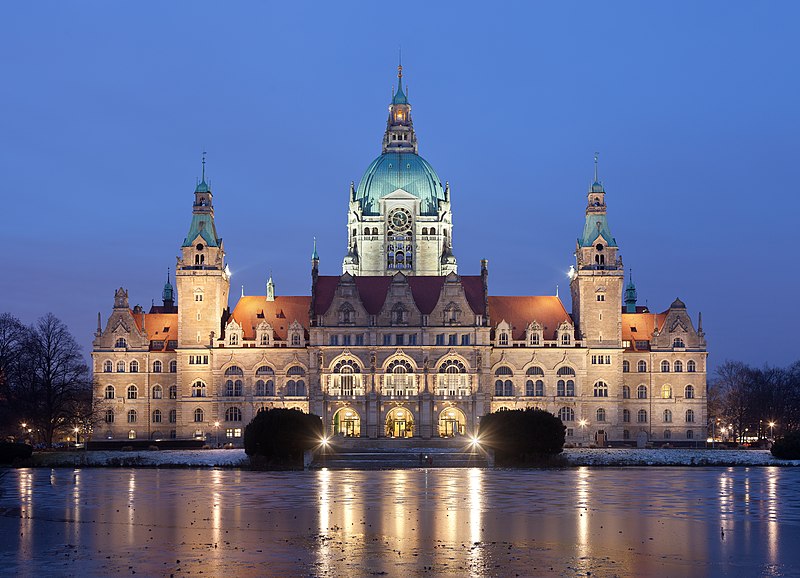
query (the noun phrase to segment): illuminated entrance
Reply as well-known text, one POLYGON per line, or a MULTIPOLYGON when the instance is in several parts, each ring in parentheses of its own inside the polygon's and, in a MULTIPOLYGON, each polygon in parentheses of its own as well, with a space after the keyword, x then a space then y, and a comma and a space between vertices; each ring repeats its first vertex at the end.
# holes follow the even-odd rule
POLYGON ((332 430, 334 435, 349 437, 360 437, 360 418, 357 412, 350 408, 341 408, 334 414, 332 430))
POLYGON ((395 438, 408 438, 413 436, 413 430, 414 424, 413 419, 413 415, 409 410, 402 408, 394 408, 387 414, 386 423, 386 437, 395 438))
POLYGON ((465 435, 466 427, 466 418, 463 412, 457 408, 451 407, 442 411, 439 418, 439 437, 452 437, 465 435))

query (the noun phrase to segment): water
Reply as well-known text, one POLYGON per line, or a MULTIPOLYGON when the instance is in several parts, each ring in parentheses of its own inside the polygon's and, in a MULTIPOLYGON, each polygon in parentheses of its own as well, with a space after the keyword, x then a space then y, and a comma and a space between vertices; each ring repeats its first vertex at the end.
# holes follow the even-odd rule
POLYGON ((472 469, 369 471, 260 472, 199 469, 9 469, 0 482, 0 567, 5 575, 27 576, 137 574, 141 575, 412 576, 732 576, 800 576, 800 468, 579 468, 555 471, 503 471, 472 469))

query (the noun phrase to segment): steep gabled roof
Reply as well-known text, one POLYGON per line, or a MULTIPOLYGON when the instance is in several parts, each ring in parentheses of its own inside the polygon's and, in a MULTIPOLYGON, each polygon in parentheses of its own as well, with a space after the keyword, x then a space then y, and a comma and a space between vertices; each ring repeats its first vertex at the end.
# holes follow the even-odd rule
POLYGON ((645 340, 650 341, 656 324, 659 328, 663 327, 667 315, 667 311, 660 313, 622 313, 622 340, 629 341, 634 345, 636 340, 645 340))
POLYGON ((536 321, 543 326, 544 340, 556 340, 558 326, 563 322, 573 323, 571 319, 559 297, 553 296, 489 296, 489 314, 492 325, 495 326, 504 320, 512 326, 512 340, 525 340, 525 332, 528 326, 532 321, 536 321))
POLYGON ((243 296, 239 300, 230 316, 242 326, 244 339, 250 340, 255 339, 256 329, 261 322, 265 321, 273 327, 275 340, 286 340, 289 326, 295 320, 302 325, 307 332, 309 325, 309 310, 311 298, 307 296, 276 296, 274 301, 267 301, 265 296, 243 296))
POLYGON ((135 313, 131 310, 131 314, 138 329, 141 333, 143 325, 146 337, 148 341, 164 341, 162 350, 166 350, 169 341, 177 341, 178 337, 178 313, 135 313))

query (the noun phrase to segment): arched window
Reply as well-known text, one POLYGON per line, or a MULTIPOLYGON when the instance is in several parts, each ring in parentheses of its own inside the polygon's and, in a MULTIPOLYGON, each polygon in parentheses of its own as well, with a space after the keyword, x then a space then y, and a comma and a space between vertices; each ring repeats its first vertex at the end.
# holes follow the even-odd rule
POLYGON ((169 364, 169 372, 172 373, 176 373, 177 371, 177 362, 176 360, 172 360, 169 364))
POLYGON ((695 391, 693 385, 687 385, 685 388, 685 398, 688 399, 693 399, 695 396, 695 391))
POLYGON ((125 338, 121 337, 120 337, 116 340, 114 348, 126 348, 127 346, 127 342, 125 338))
POLYGON ((240 408, 236 407, 229 407, 225 413, 225 421, 232 422, 238 422, 242 421, 242 413, 240 408))
POLYGON ((436 235, 436 229, 435 227, 431 227, 430 230, 430 235, 436 235))
POLYGON ((593 393, 594 397, 608 397, 608 385, 602 381, 597 381, 594 385, 593 393))
POLYGON ((596 421, 599 422, 605 422, 606 420, 606 413, 605 409, 599 407, 596 411, 596 421))
POLYGON ((561 335, 561 342, 562 346, 569 346, 571 342, 571 339, 569 334, 565 333, 561 335))
POLYGON ((378 229, 377 227, 373 227, 372 230, 372 234, 373 236, 378 235, 378 229))
POLYGON ((562 377, 570 376, 573 377, 576 375, 574 370, 570 367, 566 366, 561 366, 557 371, 557 376, 562 377))
POLYGON ((428 228, 423 226, 421 234, 424 235, 428 235, 428 228))
POLYGON ((668 430, 664 430, 664 434, 663 435, 664 439, 667 440, 671 439, 671 431, 667 429, 668 430))
POLYGON ((687 430, 686 433, 686 439, 688 439, 689 440, 694 439, 694 434, 693 430, 687 430))
POLYGON ((114 399, 115 397, 115 390, 114 386, 110 385, 107 385, 105 389, 105 399, 114 399))
POLYGON ((495 376, 511 376, 513 375, 513 371, 510 367, 506 366, 500 366, 495 372, 495 376))
POLYGON ((127 423, 131 424, 136 423, 137 419, 137 411, 132 409, 127 412, 127 423))
POLYGON ((630 423, 631 419, 631 417, 630 410, 626 409, 623 409, 623 422, 626 423, 630 423))
POLYGON ((108 360, 107 359, 104 363, 104 372, 113 372, 113 365, 112 361, 108 360))
MULTIPOLYGON (((267 389, 265 381, 260 379, 256 381, 255 388, 255 396, 264 396, 268 395, 267 393, 267 389)), ((272 383, 272 380, 269 381, 272 383)))
POLYGON ((640 423, 647 423, 647 411, 643 409, 638 410, 637 418, 637 422, 640 423))
POLYGON ((403 304, 398 302, 393 307, 391 311, 391 323, 394 325, 399 325, 406 324, 408 320, 408 311, 403 304))
POLYGON ((177 410, 173 409, 169 411, 169 423, 176 423, 177 421, 177 410))
POLYGON ((630 440, 630 430, 626 429, 624 429, 623 432, 623 440, 630 440))
POLYGON ((672 389, 670 385, 665 384, 661 388, 661 398, 664 399, 668 399, 672 398, 672 389))
POLYGON ((526 375, 531 376, 544 376, 544 372, 542 368, 537 366, 532 366, 534 367, 530 367, 526 372, 526 375))
POLYGON ((198 380, 193 383, 192 388, 192 397, 206 397, 206 384, 200 380, 198 380))
POLYGON ((500 346, 508 346, 509 342, 509 337, 507 332, 506 331, 502 331, 499 336, 499 338, 498 342, 500 346))
POLYGON ((225 396, 243 396, 243 383, 241 379, 232 380, 228 379, 226 382, 225 396))
POLYGON ((272 367, 263 365, 256 369, 255 376, 274 376, 274 371, 272 367))
POLYGON ((363 234, 368 236, 369 234, 370 236, 370 229, 369 227, 365 227, 364 229, 364 233, 363 234))
POLYGON ((639 360, 637 364, 637 371, 641 373, 647 372, 647 365, 646 361, 642 360, 639 360))
POLYGON ((670 372, 670 365, 669 361, 665 360, 664 359, 661 363, 661 372, 670 372))
POLYGON ((202 423, 204 420, 204 413, 202 409, 198 408, 194 410, 194 415, 193 413, 195 423, 202 423))
POLYGON ((134 360, 133 359, 130 363, 130 372, 133 373, 138 373, 139 369, 139 365, 138 361, 134 360))
POLYGON ((414 375, 414 368, 408 360, 404 359, 395 359, 387 366, 384 377, 383 393, 390 396, 397 395, 417 395, 417 390, 416 379, 414 375))
POLYGON ((526 396, 533 396, 540 397, 544 396, 544 385, 543 380, 539 379, 534 382, 533 380, 528 380, 526 383, 526 396))
POLYGON ((647 397, 647 387, 644 385, 639 385, 637 389, 637 398, 640 399, 646 399, 647 397))
POLYGON ((163 390, 162 386, 158 385, 155 385, 152 389, 152 398, 155 399, 162 399, 163 395, 163 390))
POLYGON ((177 386, 172 384, 169 388, 169 399, 177 399, 177 386))
POLYGON ((469 381, 469 377, 466 373, 466 367, 459 359, 448 359, 441 364, 438 371, 437 382, 437 395, 447 395, 451 396, 462 395, 469 395, 470 391, 469 381))
POLYGON ((115 422, 114 421, 114 413, 112 409, 107 409, 105 412, 105 422, 110 424, 115 422))
POLYGON ((630 399, 630 387, 626 385, 624 385, 622 389, 623 397, 623 399, 630 399))
POLYGON ((157 409, 152 412, 152 423, 161 423, 162 421, 162 414, 161 410, 157 409))
POLYGON ((163 365, 161 361, 156 359, 153 363, 153 373, 161 373, 162 371, 163 365))
POLYGON ((686 423, 694 423, 695 419, 695 414, 693 410, 689 409, 687 409, 685 415, 685 419, 686 423))
POLYGON ((296 396, 296 383, 294 380, 290 380, 286 382, 285 391, 285 395, 292 397, 292 396, 296 396))
POLYGON ((559 419, 563 422, 573 422, 575 419, 575 414, 573 409, 569 407, 563 407, 559 409, 558 414, 559 419))
POLYGON ((562 379, 557 381, 557 396, 564 396, 571 397, 575 395, 574 381, 570 379, 566 381, 562 379))
POLYGON ((679 373, 683 371, 683 366, 682 361, 678 360, 677 359, 674 363, 674 372, 679 373))
POLYGON ((117 364, 117 372, 120 373, 124 373, 126 370, 126 365, 124 361, 118 361, 117 364))
POLYGON ((296 395, 299 396, 305 396, 306 394, 306 388, 304 380, 300 379, 302 380, 297 380, 296 385, 296 395))
POLYGON ((692 360, 691 360, 687 362, 687 372, 693 373, 696 372, 696 362, 692 360))
POLYGON ((622 369, 623 373, 627 373, 630 372, 630 362, 627 360, 623 360, 622 365, 622 369))
POLYGON ((225 370, 224 374, 226 377, 229 376, 243 376, 244 374, 243 370, 239 367, 234 365, 235 366, 231 366, 225 370))
POLYGON ((134 385, 130 385, 127 389, 127 399, 132 400, 134 400, 138 398, 138 390, 136 386, 134 385))
POLYGON ((679 337, 675 337, 673 341, 673 348, 684 348, 685 346, 683 339, 679 337))
POLYGON ((672 421, 672 411, 668 409, 665 409, 663 413, 663 421, 666 423, 671 423, 672 421))
POLYGON ((305 376, 305 372, 303 368, 299 366, 296 365, 291 367, 287 370, 287 375, 292 376, 305 376))
MULTIPOLYGON (((337 362, 333 368, 332 382, 329 393, 332 395, 348 396, 361 395, 361 370, 359 365, 354 360, 348 359, 337 362)), ((297 366, 289 370, 288 374, 293 375, 292 370, 303 370, 297 366)), ((287 390, 292 385, 296 389, 296 384, 291 381, 287 383, 287 390)))

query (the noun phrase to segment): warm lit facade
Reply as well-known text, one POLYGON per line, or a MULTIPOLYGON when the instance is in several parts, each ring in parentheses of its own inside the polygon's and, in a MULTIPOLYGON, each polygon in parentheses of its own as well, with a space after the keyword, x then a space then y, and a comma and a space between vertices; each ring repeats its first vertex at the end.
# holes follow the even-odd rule
POLYGON ((164 288, 163 303, 147 312, 129 306, 127 291, 119 288, 105 328, 99 323, 92 353, 100 437, 119 439, 193 438, 240 442, 244 425, 263 407, 293 407, 319 414, 331 435, 377 438, 458 436, 472 433, 485 412, 538 406, 560 416, 568 428, 568 443, 693 443, 706 437, 706 344, 700 320, 695 327, 680 299, 660 314, 636 305, 636 287, 625 283, 622 260, 608 224, 604 188, 596 178, 587 195, 585 225, 576 245, 576 262, 571 275, 572 313, 567 312, 558 296, 490 296, 488 264, 482 261, 479 275, 459 275, 452 242, 453 223, 449 185, 442 185, 432 166, 419 156, 408 101, 398 78, 398 87, 390 107, 382 154, 371 163, 358 186, 351 185, 347 221, 348 249, 341 276, 320 276, 316 246, 312 258, 312 296, 277 296, 271 277, 263 295, 241 297, 231 312, 229 308, 230 282, 223 245, 215 230, 212 194, 204 178, 195 191, 192 220, 176 266, 177 303, 169 280, 164 288))

